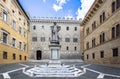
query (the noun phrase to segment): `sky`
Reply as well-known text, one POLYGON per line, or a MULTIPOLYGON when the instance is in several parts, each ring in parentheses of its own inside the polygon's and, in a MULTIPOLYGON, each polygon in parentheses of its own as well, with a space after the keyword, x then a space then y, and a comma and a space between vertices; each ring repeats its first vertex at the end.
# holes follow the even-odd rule
POLYGON ((20 3, 26 12, 29 13, 29 14, 31 18, 36 17, 60 17, 71 18, 75 18, 79 19, 81 18, 83 19, 87 12, 88 11, 95 0, 19 0, 20 3))

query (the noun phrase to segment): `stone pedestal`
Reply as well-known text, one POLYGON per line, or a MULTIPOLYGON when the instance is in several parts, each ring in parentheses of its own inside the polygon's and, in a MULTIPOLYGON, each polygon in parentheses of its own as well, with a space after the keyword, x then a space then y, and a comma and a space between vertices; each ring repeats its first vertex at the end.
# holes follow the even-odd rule
POLYGON ((51 51, 50 56, 49 67, 51 65, 52 66, 61 65, 60 58, 60 50, 61 46, 58 44, 54 43, 50 45, 49 46, 51 51))
POLYGON ((51 51, 50 58, 52 60, 56 60, 60 59, 60 51, 59 51, 60 49, 60 45, 51 45, 49 46, 51 51))

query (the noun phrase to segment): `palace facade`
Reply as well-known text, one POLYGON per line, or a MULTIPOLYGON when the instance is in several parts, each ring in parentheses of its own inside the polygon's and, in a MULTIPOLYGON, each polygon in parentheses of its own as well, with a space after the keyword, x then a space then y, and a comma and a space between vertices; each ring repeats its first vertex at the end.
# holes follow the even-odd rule
POLYGON ((61 29, 59 32, 60 40, 61 49, 60 50, 60 58, 63 59, 80 59, 81 54, 80 53, 80 29, 79 31, 80 27, 80 22, 81 22, 80 20, 59 18, 54 18, 50 17, 52 18, 41 18, 37 19, 35 18, 31 19, 31 25, 30 29, 31 27, 30 37, 31 35, 30 40, 31 42, 30 47, 31 45, 30 50, 30 58, 33 59, 37 60, 46 59, 50 59, 50 53, 51 51, 49 47, 50 44, 51 30, 50 26, 53 26, 53 23, 56 22, 59 27, 60 25, 61 29))
POLYGON ((95 0, 95 1, 86 15, 84 19, 81 24, 81 52, 83 52, 84 60, 88 62, 98 63, 105 64, 120 64, 120 0, 95 0))
POLYGON ((18 1, 19 0, 0 0, 0 64, 14 63, 19 62, 23 62, 28 61, 29 57, 29 31, 30 33, 29 28, 29 17, 23 9, 18 1))

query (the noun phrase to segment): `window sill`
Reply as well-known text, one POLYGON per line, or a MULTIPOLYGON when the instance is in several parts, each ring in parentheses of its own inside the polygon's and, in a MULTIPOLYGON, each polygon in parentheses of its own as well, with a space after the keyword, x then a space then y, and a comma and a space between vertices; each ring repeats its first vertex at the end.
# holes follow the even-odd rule
POLYGON ((85 49, 84 52, 88 50, 92 49, 105 44, 111 41, 112 41, 116 40, 120 38, 120 36, 115 38, 114 38, 104 42, 100 44, 95 45, 97 46, 91 47, 89 49, 85 49))

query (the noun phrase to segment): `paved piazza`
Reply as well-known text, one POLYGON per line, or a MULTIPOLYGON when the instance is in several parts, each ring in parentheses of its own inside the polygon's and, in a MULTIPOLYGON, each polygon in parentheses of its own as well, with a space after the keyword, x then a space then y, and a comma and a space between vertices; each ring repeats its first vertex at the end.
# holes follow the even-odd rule
POLYGON ((34 62, 32 61, 24 63, 9 64, 7 65, 0 65, 0 79, 3 79, 3 74, 7 73, 8 75, 8 77, 9 75, 11 79, 97 79, 101 78, 108 79, 120 79, 120 68, 105 66, 93 64, 85 63, 81 61, 77 60, 69 60, 71 61, 66 60, 62 60, 62 63, 66 65, 75 65, 75 67, 83 71, 81 75, 78 77, 60 77, 62 78, 58 77, 35 77, 37 78, 26 76, 28 75, 23 74, 23 70, 24 68, 29 69, 33 67, 35 66, 33 65, 43 65, 49 61, 45 60, 43 61, 34 61, 34 62))

